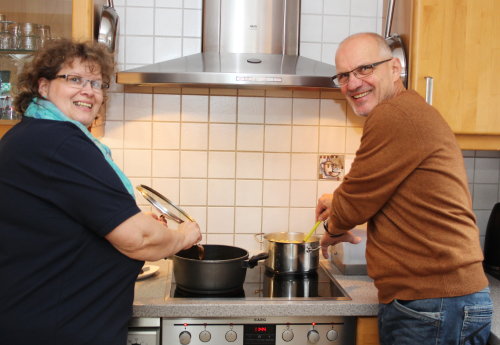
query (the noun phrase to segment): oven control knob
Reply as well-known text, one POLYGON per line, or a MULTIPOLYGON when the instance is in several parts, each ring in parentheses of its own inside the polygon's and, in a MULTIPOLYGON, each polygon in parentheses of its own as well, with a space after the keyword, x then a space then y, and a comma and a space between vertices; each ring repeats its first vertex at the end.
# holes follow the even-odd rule
POLYGON ((335 341, 338 337, 338 332, 336 330, 332 329, 328 331, 326 336, 329 341, 335 341))
POLYGON ((237 337, 237 333, 235 331, 231 330, 230 330, 225 333, 225 338, 228 342, 232 342, 236 341, 237 337))
POLYGON ((210 341, 211 337, 211 333, 209 331, 203 330, 204 331, 200 332, 199 337, 200 341, 205 342, 206 342, 210 341))
POLYGON ((286 329, 282 334, 282 338, 285 342, 289 342, 294 338, 294 334, 292 330, 288 329, 286 329))
POLYGON ((179 338, 180 344, 185 345, 189 344, 191 341, 191 336, 190 332, 186 331, 182 331, 179 336, 179 338))
POLYGON ((320 336, 318 332, 319 331, 314 330, 310 330, 307 335, 307 338, 310 343, 315 344, 320 340, 320 336))

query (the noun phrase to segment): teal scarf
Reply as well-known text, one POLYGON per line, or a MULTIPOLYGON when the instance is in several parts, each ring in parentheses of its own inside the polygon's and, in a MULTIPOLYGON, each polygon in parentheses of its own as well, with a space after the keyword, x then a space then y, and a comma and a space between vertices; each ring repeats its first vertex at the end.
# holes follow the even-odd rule
POLYGON ((129 193, 135 198, 134 189, 130 181, 112 159, 110 149, 91 134, 85 126, 79 122, 71 119, 65 115, 51 102, 47 100, 36 98, 34 98, 23 115, 25 116, 40 119, 70 122, 79 128, 97 147, 102 153, 108 163, 118 176, 129 193))

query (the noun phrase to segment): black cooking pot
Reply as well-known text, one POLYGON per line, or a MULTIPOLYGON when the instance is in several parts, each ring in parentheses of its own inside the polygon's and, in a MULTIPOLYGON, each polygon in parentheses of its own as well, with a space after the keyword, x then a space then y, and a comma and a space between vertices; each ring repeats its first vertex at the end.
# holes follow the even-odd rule
POLYGON ((259 260, 267 258, 268 253, 262 253, 254 256, 248 259, 249 255, 248 251, 238 247, 223 245, 208 245, 203 245, 205 251, 203 260, 199 259, 198 248, 194 246, 186 250, 181 251, 173 256, 173 271, 177 287, 189 292, 208 294, 217 294, 234 291, 242 288, 246 273, 247 268, 252 268, 256 266, 259 260))

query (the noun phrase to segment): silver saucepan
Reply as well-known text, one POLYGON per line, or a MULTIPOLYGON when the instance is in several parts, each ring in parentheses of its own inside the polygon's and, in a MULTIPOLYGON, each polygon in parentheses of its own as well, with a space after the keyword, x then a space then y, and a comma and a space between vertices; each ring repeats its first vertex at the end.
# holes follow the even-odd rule
POLYGON ((300 232, 276 232, 267 234, 261 233, 255 235, 257 241, 264 244, 264 250, 269 255, 265 262, 265 266, 267 270, 277 274, 286 273, 306 273, 315 271, 319 265, 319 261, 320 237, 316 235, 311 236, 305 243, 304 239, 307 234, 300 232))

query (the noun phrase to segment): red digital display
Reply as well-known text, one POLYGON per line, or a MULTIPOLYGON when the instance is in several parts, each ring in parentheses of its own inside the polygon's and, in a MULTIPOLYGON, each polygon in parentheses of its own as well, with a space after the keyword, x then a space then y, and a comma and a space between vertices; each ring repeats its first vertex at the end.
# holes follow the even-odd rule
POLYGON ((267 327, 265 326, 258 326, 254 328, 254 332, 259 333, 266 333, 267 331, 267 327))

